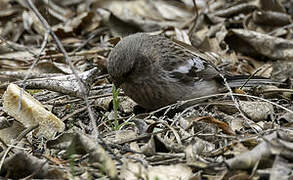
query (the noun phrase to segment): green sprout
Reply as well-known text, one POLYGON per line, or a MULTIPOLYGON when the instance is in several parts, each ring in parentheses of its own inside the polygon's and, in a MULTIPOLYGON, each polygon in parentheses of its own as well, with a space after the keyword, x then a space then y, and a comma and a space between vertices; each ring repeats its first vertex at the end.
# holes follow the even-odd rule
POLYGON ((120 91, 119 87, 117 90, 115 86, 114 85, 112 89, 113 97, 113 102, 114 118, 114 127, 113 127, 115 131, 120 129, 121 124, 120 126, 119 124, 118 119, 118 110, 120 102, 118 97, 120 92, 120 91))

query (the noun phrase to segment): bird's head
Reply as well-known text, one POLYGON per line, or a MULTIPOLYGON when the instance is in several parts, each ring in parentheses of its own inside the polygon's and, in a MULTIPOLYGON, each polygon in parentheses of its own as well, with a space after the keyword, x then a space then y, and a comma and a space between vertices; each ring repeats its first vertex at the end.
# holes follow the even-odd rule
POLYGON ((144 42, 144 40, 147 35, 140 33, 137 34, 134 34, 126 37, 121 40, 118 43, 112 50, 109 56, 108 61, 107 68, 110 75, 115 86, 118 87, 124 83, 125 81, 129 79, 133 72, 137 72, 144 67, 141 67, 150 63, 147 63, 148 55, 145 53, 147 48, 146 45, 148 43, 144 42))

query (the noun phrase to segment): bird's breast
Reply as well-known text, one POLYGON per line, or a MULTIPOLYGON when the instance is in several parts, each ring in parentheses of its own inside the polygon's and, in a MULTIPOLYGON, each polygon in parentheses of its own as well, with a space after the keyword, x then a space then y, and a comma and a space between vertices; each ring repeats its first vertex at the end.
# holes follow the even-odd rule
POLYGON ((156 109, 169 104, 175 103, 188 93, 189 93, 192 88, 187 86, 181 86, 180 83, 169 80, 163 78, 159 78, 156 76, 150 76, 149 78, 145 78, 141 79, 138 76, 136 79, 127 81, 120 86, 124 91, 127 96, 128 96, 136 102, 143 107, 147 109, 156 109))

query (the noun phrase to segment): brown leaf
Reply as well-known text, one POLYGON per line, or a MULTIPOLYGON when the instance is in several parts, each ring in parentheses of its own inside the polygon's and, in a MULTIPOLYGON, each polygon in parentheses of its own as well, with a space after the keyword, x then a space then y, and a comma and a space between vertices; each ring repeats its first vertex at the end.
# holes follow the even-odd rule
POLYGON ((228 124, 222 121, 218 120, 213 117, 209 116, 204 116, 202 117, 194 118, 193 121, 202 121, 216 125, 217 127, 223 130, 223 132, 229 135, 233 135, 234 133, 231 129, 228 124))

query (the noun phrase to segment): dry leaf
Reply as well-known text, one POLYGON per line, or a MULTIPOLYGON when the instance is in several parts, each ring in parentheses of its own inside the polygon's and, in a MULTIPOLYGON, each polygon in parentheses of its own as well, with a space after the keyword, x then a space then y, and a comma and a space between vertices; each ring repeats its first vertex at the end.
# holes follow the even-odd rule
POLYGON ((29 94, 14 84, 10 84, 7 89, 3 96, 3 110, 20 122, 26 127, 30 127, 39 124, 39 128, 34 132, 39 136, 43 136, 49 139, 53 138, 57 132, 61 132, 65 129, 65 124, 58 118, 53 114, 45 109, 40 102, 35 99, 29 94))

